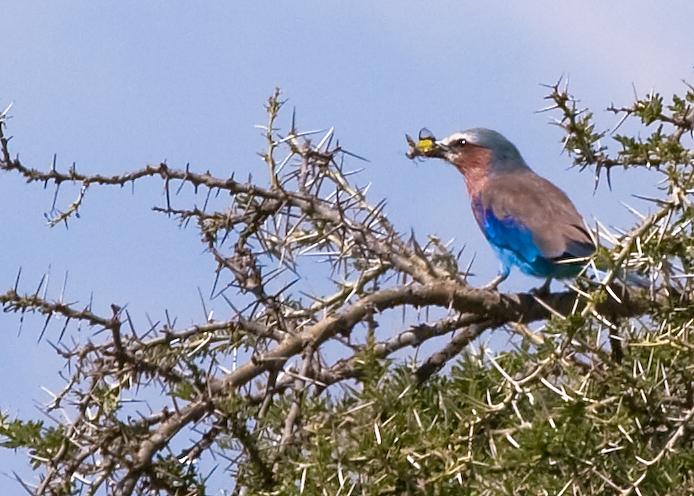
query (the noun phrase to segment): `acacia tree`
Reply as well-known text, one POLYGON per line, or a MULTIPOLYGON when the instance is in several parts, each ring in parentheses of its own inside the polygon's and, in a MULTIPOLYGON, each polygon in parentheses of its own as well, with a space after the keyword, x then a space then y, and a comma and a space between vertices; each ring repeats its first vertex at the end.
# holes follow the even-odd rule
POLYGON ((500 293, 470 286, 457 253, 431 236, 425 243, 389 223, 383 203, 369 203, 365 189, 356 186, 345 165, 358 160, 334 139, 332 132, 317 137, 300 132, 293 119, 285 130, 277 129, 282 105, 278 91, 267 101, 266 147, 267 183, 225 178, 159 163, 117 176, 87 175, 75 170, 38 170, 11 156, 4 112, 0 120, 0 168, 33 183, 80 186, 76 200, 50 218, 51 225, 69 221, 81 208, 84 195, 96 188, 153 180, 162 181, 166 194, 158 212, 195 226, 216 266, 210 298, 225 302, 228 315, 183 328, 166 321, 139 328, 123 305, 114 301, 109 314, 100 314, 88 304, 67 303, 24 288, 20 280, 0 296, 5 312, 41 314, 48 325, 67 335, 78 325, 91 327, 94 335, 62 339, 55 349, 69 365, 70 374, 46 411, 65 413, 54 423, 0 416, 0 441, 4 447, 25 450, 37 472, 36 480, 20 482, 35 494, 206 494, 220 489, 207 486, 210 469, 226 475, 226 491, 235 494, 689 494, 694 484, 692 346, 690 335, 694 317, 689 280, 694 262, 692 194, 694 190, 694 152, 686 144, 694 125, 694 88, 666 103, 659 94, 650 94, 625 107, 607 109, 622 118, 640 121, 645 138, 597 131, 592 117, 557 83, 547 96, 565 134, 563 145, 576 165, 608 179, 613 167, 653 169, 662 190, 649 215, 637 215, 634 226, 622 233, 597 232, 601 245, 594 259, 608 271, 598 278, 581 277, 563 291, 546 295, 500 293), (189 206, 176 193, 186 189, 222 198, 222 205, 189 206), (489 350, 475 340, 492 331, 509 334, 509 346, 489 350), (650 287, 628 287, 618 279, 625 268, 648 279, 650 287), (326 281, 318 295, 305 283, 306 273, 326 281), (125 396, 147 402, 156 397, 157 403, 135 409, 125 396), (411 348, 430 351, 415 360, 411 348), (600 140, 615 140, 612 153, 600 140))

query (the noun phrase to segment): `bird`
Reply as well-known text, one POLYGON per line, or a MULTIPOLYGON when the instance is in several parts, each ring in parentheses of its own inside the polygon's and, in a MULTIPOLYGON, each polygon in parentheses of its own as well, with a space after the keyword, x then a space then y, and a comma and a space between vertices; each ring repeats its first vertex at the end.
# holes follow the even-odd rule
POLYGON ((454 133, 438 141, 431 132, 423 127, 416 142, 406 135, 409 146, 407 156, 412 159, 417 157, 442 159, 450 163, 462 173, 469 194, 473 216, 500 261, 499 273, 483 288, 494 289, 509 276, 512 266, 526 274, 545 279, 545 283, 538 289, 537 293, 548 293, 552 279, 563 279, 575 277, 580 273, 586 261, 596 250, 595 243, 581 216, 567 195, 558 187, 532 170, 527 164, 514 144, 497 131, 484 128, 474 128, 454 133))

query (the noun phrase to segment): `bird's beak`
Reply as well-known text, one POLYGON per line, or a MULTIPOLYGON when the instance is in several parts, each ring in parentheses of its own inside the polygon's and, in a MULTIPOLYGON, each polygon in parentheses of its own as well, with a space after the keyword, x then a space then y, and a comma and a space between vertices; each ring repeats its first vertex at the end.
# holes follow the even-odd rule
POLYGON ((439 141, 436 140, 432 133, 425 128, 422 128, 419 133, 418 138, 416 141, 408 135, 406 133, 406 140, 408 144, 408 149, 406 156, 411 159, 418 157, 433 158, 444 158, 446 149, 445 145, 439 141))

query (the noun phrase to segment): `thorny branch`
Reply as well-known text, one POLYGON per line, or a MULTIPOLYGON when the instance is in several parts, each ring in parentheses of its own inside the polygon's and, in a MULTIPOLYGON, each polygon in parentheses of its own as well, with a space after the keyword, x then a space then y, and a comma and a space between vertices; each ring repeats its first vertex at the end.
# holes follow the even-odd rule
MULTIPOLYGON (((90 325, 94 336, 83 343, 55 345, 71 366, 64 390, 57 393, 48 411, 60 410, 71 420, 60 432, 58 445, 34 453, 43 470, 36 494, 62 494, 77 485, 91 495, 103 490, 123 495, 150 491, 193 495, 201 480, 193 466, 211 452, 228 459, 239 489, 256 473, 269 493, 277 483, 284 457, 315 425, 314 419, 304 418, 306 404, 368 374, 364 363, 394 359, 400 351, 450 334, 446 343, 412 370, 412 381, 421 385, 485 332, 540 321, 583 322, 592 316, 615 333, 621 322, 649 313, 675 293, 684 306, 690 296, 685 264, 665 264, 644 247, 650 240, 665 241, 667 233, 691 207, 687 186, 673 187, 657 211, 629 232, 616 236, 606 231, 600 234, 617 246, 608 256, 612 267, 600 283, 584 282, 572 290, 539 298, 531 294, 501 294, 470 287, 456 257, 434 238, 423 246, 398 232, 385 215, 385 203, 369 204, 365 189, 353 184, 345 168, 351 155, 336 142, 330 129, 314 145, 311 134, 298 132, 294 118, 285 137, 275 127, 283 103, 277 90, 267 103, 268 121, 262 128, 267 148, 262 155, 269 177, 269 186, 172 167, 162 162, 116 176, 83 174, 73 165, 68 171, 34 169, 12 157, 6 132, 6 112, 0 115, 0 169, 44 185, 79 184, 79 197, 49 223, 67 222, 76 214, 89 187, 122 186, 152 177, 164 181, 166 204, 153 210, 195 225, 217 266, 213 300, 227 302, 231 316, 179 329, 168 320, 139 329, 125 309, 113 304, 111 316, 97 315, 92 308, 19 291, 20 280, 0 297, 5 312, 38 314, 46 318, 42 334, 51 322, 63 321, 61 336, 70 323, 90 325), (628 291, 615 283, 622 266, 647 274, 668 273, 658 285, 628 291), (157 388, 168 401, 164 407, 132 411, 124 396, 157 388), (173 206, 172 186, 207 192, 204 208, 173 206), (320 274, 332 286, 313 294, 303 283, 303 274, 320 274), (280 420, 265 417, 264 411, 286 405, 280 420), (411 313, 396 325, 388 315, 395 310, 411 313), (379 341, 374 335, 377 326, 388 328, 387 337, 379 341), (348 356, 336 359, 330 349, 341 349, 348 356), (206 200, 215 194, 225 201, 212 205, 206 200), (418 309, 426 309, 427 318, 411 316, 418 309), (186 445, 175 454, 170 445, 186 445)), ((509 389, 501 402, 489 407, 489 413, 506 409, 537 385, 568 398, 568 393, 552 383, 552 371, 571 362, 583 370, 596 370, 608 360, 599 339, 592 345, 576 336, 576 328, 567 327, 565 338, 530 340, 537 347, 554 341, 557 351, 541 363, 529 364, 524 377, 511 377, 492 357, 490 363, 502 373, 509 389)), ((563 115, 559 123, 567 131, 566 146, 582 167, 595 166, 597 171, 626 164, 624 154, 614 159, 598 141, 606 134, 594 132, 590 114, 577 110, 574 100, 556 84, 549 96, 563 115)), ((681 422, 653 464, 685 436, 681 422)), ((691 122, 659 113, 656 119, 691 131, 691 122)), ((682 233, 691 224, 678 224, 682 233)))

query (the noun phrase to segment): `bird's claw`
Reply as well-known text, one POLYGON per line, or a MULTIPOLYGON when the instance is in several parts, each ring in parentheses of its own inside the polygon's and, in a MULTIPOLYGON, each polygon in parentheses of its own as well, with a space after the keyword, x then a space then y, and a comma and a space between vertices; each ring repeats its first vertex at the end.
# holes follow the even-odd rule
POLYGON ((530 294, 537 297, 544 297, 550 294, 551 278, 548 278, 540 287, 534 288, 529 291, 530 294))

